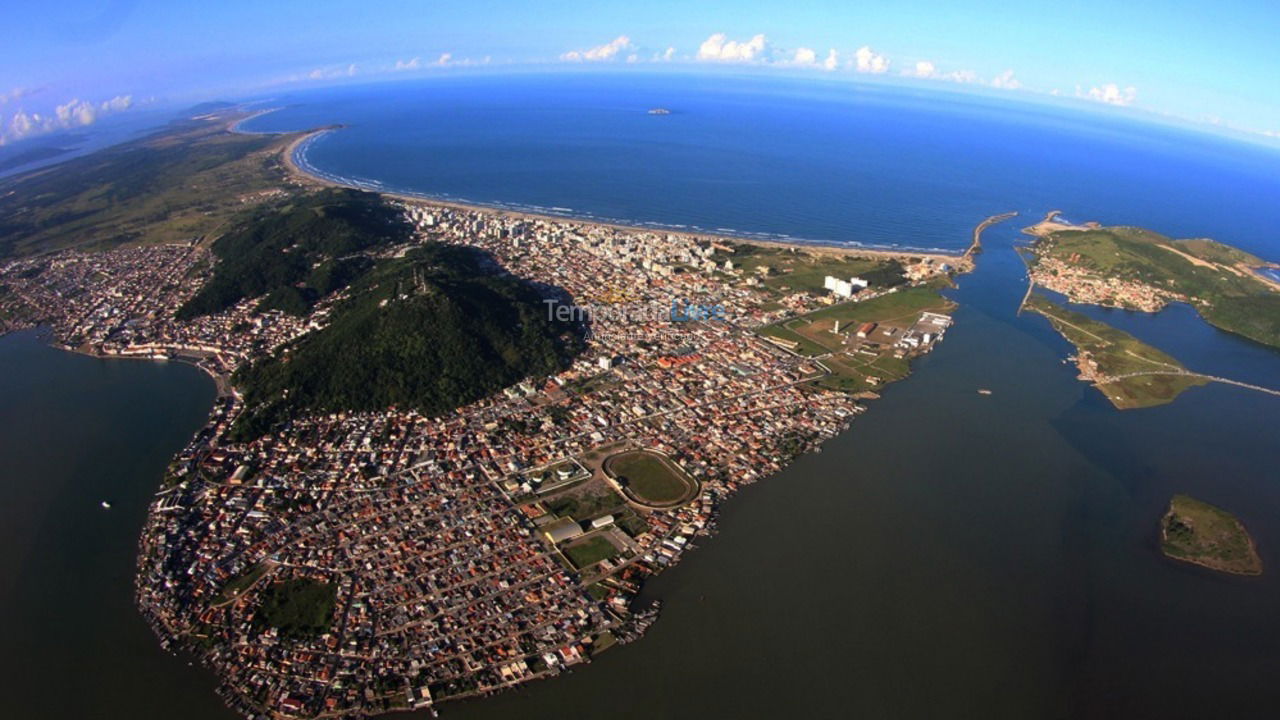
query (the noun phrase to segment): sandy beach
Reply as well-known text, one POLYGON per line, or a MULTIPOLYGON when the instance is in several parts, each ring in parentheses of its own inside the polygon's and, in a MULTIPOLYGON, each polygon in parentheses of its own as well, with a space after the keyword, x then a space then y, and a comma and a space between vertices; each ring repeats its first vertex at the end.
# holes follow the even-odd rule
MULTIPOLYGON (((445 208, 480 213, 497 217, 523 219, 572 225, 580 228, 603 227, 629 233, 671 235, 706 240, 768 247, 801 249, 810 252, 845 256, 868 257, 903 260, 914 259, 930 259, 936 262, 954 264, 962 262, 963 254, 871 248, 807 242, 762 239, 748 237, 631 225, 519 210, 513 210, 392 192, 378 191, 356 185, 342 183, 309 172, 295 161, 296 151, 300 145, 322 134, 338 128, 329 127, 304 132, 288 144, 282 152, 282 160, 294 180, 304 185, 319 187, 341 187, 375 192, 402 202, 424 207, 445 208)), ((228 131, 237 132, 238 124, 249 118, 243 118, 230 125, 228 131)))

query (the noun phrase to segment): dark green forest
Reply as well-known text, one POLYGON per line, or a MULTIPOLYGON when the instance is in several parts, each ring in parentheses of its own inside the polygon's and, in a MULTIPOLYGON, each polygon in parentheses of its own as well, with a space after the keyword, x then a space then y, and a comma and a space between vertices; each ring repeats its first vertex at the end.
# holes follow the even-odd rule
POLYGON ((257 210, 212 244, 212 251, 218 259, 212 278, 177 313, 181 320, 222 311, 246 298, 265 296, 258 309, 276 309, 304 316, 319 299, 350 284, 373 266, 372 260, 360 253, 381 246, 408 241, 413 231, 399 210, 386 204, 375 194, 352 190, 330 189, 257 210))
POLYGON ((352 285, 350 297, 337 304, 329 325, 296 341, 277 354, 238 371, 233 382, 245 393, 247 409, 233 429, 233 436, 244 441, 262 435, 300 411, 372 410, 390 407, 411 408, 431 414, 449 411, 529 377, 555 373, 582 347, 580 328, 551 319, 541 289, 501 271, 489 256, 472 248, 434 244, 415 249, 402 258, 381 261, 352 285))

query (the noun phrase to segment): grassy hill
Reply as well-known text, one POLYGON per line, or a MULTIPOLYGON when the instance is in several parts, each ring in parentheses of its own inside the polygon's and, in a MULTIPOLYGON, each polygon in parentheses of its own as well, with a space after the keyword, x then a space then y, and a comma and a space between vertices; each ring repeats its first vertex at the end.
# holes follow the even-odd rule
POLYGON ((1217 327, 1274 347, 1280 347, 1280 292, 1256 276, 1250 269, 1263 265, 1263 260, 1231 246, 1208 239, 1175 240, 1146 229, 1131 227, 1107 227, 1087 230, 1064 230, 1053 233, 1041 241, 1040 252, 1069 264, 1084 268, 1100 276, 1140 282, 1184 296, 1195 306, 1205 320, 1217 327))
POLYGON ((350 298, 339 303, 329 325, 298 340, 276 356, 242 369, 233 380, 245 393, 248 408, 233 430, 243 440, 263 434, 298 411, 372 410, 390 407, 411 408, 433 414, 448 411, 513 384, 526 377, 553 374, 582 346, 578 327, 552 320, 543 301, 543 291, 518 278, 500 272, 489 256, 470 248, 429 244, 398 259, 382 261, 352 286, 350 298))

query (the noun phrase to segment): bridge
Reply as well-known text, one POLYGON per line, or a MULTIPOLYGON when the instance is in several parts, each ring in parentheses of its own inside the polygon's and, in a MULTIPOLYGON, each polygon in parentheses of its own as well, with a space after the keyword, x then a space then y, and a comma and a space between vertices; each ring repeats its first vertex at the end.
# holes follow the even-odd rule
POLYGON ((1119 375, 1097 378, 1093 381, 1100 385, 1135 377, 1158 375, 1181 375, 1199 378, 1214 382, 1231 385, 1280 397, 1280 390, 1265 387, 1227 378, 1188 371, 1181 371, 1167 370, 1165 371, 1147 371, 1130 373, 1119 375))

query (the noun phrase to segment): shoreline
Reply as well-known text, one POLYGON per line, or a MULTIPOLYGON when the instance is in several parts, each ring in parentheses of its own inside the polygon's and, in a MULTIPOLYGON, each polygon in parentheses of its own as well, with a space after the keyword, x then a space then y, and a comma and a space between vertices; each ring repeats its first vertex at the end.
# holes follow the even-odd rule
MULTIPOLYGON (((632 233, 658 233, 680 237, 786 249, 795 249, 846 256, 870 257, 899 260, 916 259, 955 264, 963 262, 967 253, 960 251, 952 253, 934 249, 899 249, 845 244, 832 241, 776 239, 646 225, 599 219, 573 214, 561 215, 533 210, 514 209, 365 186, 324 175, 298 161, 298 153, 308 143, 343 126, 332 126, 303 131, 281 151, 281 159, 292 179, 305 185, 352 189, 375 193, 409 204, 479 213, 500 217, 573 224, 584 227, 599 227, 632 233)), ((251 118, 243 118, 227 126, 230 132, 246 132, 237 129, 240 123, 251 118)), ((266 114, 269 110, 254 115, 266 114)))

